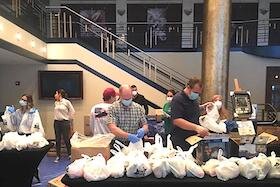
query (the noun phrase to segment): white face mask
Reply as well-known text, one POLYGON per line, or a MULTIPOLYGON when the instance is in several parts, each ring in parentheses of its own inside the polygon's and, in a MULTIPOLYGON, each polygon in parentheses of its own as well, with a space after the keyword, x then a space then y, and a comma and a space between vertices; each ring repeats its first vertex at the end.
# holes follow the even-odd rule
POLYGON ((21 99, 20 101, 19 99, 19 104, 22 106, 27 106, 27 101, 25 101, 21 99))
POLYGON ((138 92, 136 91, 132 91, 132 95, 135 96, 136 96, 138 92))
POLYGON ((222 105, 222 102, 218 100, 219 101, 215 101, 214 104, 218 107, 216 108, 221 109, 222 105))
POLYGON ((171 102, 173 97, 168 97, 165 99, 169 102, 171 102))

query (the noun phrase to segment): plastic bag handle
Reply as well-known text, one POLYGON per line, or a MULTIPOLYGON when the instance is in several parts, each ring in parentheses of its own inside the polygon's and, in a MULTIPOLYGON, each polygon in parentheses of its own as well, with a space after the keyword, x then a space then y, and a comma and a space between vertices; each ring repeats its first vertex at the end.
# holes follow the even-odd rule
POLYGON ((118 152, 116 150, 112 149, 110 149, 110 152, 114 155, 116 155, 118 152))
POLYGON ((128 147, 126 146, 118 140, 115 140, 115 144, 116 143, 120 146, 124 148, 128 147))
POLYGON ((119 152, 121 152, 121 148, 118 144, 114 143, 116 144, 113 144, 113 147, 119 152))

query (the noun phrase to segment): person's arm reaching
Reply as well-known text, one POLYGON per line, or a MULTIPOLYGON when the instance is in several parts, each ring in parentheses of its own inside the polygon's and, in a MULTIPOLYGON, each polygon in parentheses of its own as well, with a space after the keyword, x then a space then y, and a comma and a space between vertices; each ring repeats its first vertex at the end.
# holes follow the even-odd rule
POLYGON ((145 111, 145 115, 148 115, 149 110, 148 106, 148 102, 144 96, 143 97, 143 103, 145 111))

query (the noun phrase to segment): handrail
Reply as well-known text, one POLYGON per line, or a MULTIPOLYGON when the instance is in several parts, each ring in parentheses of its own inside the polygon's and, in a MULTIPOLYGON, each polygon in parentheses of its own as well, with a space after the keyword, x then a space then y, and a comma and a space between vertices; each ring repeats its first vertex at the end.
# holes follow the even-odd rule
POLYGON ((164 64, 158 59, 154 57, 137 47, 133 45, 109 31, 100 26, 87 18, 81 15, 75 11, 71 9, 66 6, 46 6, 46 9, 65 9, 71 12, 81 18, 87 21, 100 29, 105 32, 111 35, 120 40, 126 44, 130 46, 135 49, 144 54, 150 58, 156 61, 156 62, 170 70, 171 70, 177 74, 178 74, 185 78, 186 79, 191 79, 187 77, 179 72, 178 72, 173 69, 172 69, 164 64))
POLYGON ((269 103, 264 103, 266 104, 257 104, 257 106, 261 106, 261 105, 265 107, 268 106, 273 110, 270 112, 274 112, 275 114, 275 119, 272 121, 258 121, 258 124, 261 125, 266 125, 275 124, 277 122, 278 118, 278 113, 276 109, 273 105, 269 103))

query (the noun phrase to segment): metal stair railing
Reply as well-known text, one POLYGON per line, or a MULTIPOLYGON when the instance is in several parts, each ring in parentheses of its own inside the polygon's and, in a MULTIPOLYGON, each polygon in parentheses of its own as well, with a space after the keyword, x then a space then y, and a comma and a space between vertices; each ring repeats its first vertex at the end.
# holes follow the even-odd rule
POLYGON ((189 78, 171 68, 163 63, 158 59, 140 49, 127 41, 124 37, 120 37, 105 28, 109 25, 98 25, 86 17, 65 6, 47 6, 46 8, 49 19, 50 28, 49 33, 49 38, 75 38, 78 34, 81 35, 88 36, 85 41, 93 46, 101 52, 123 64, 145 77, 154 82, 167 89, 181 90, 189 78))

